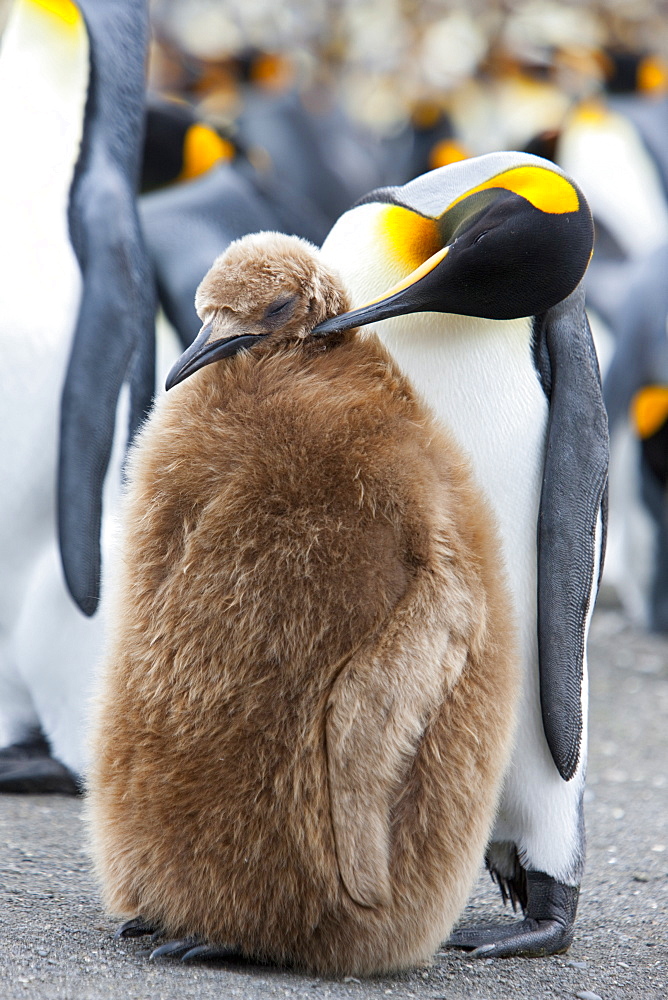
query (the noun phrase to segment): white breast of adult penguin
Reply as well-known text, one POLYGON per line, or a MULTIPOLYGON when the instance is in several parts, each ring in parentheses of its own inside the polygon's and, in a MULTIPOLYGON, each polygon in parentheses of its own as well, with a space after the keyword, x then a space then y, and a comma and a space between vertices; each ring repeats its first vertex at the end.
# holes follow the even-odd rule
MULTIPOLYGON (((503 545, 509 582, 518 608, 522 608, 520 619, 524 649, 527 643, 535 649, 536 567, 536 531, 543 471, 548 404, 532 359, 533 316, 501 321, 461 315, 426 312, 388 319, 367 329, 378 335, 420 393, 451 432, 470 459, 476 479, 495 511, 503 545)), ((387 256, 381 266, 374 267, 374 216, 382 206, 375 203, 359 206, 339 219, 321 248, 324 260, 339 271, 355 308, 383 294, 389 285, 403 277, 399 264, 395 273, 390 272, 387 256)))

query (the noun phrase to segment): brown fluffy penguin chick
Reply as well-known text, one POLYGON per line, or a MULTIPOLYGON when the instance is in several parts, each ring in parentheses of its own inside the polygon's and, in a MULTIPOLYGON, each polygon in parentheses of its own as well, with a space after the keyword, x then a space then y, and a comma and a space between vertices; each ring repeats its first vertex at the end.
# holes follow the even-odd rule
POLYGON ((197 292, 198 311, 207 325, 198 346, 176 364, 189 377, 159 400, 131 456, 121 585, 94 726, 89 815, 95 864, 111 912, 142 919, 169 935, 235 948, 246 956, 326 975, 384 973, 429 960, 464 906, 484 853, 511 739, 515 688, 514 635, 494 527, 461 453, 437 424, 378 341, 348 332, 333 340, 311 334, 314 325, 349 306, 338 280, 321 265, 315 248, 294 238, 264 233, 238 240, 216 262, 197 292), (253 349, 207 363, 239 346, 238 337, 252 337, 253 349))

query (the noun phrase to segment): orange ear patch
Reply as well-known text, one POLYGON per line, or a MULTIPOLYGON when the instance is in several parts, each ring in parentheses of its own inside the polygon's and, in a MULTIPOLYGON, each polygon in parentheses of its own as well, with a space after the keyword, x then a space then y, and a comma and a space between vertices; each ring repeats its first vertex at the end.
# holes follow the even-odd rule
POLYGON ((637 87, 640 92, 654 96, 661 96, 668 92, 668 63, 659 56, 647 56, 639 63, 637 74, 637 87))
POLYGON ((183 153, 183 168, 179 176, 178 180, 188 180, 199 176, 207 171, 219 161, 230 161, 234 156, 235 151, 233 144, 220 136, 210 127, 201 123, 195 123, 189 127, 185 135, 183 153))
POLYGON ((393 260, 398 261, 409 274, 442 249, 442 241, 436 221, 422 216, 408 209, 398 205, 387 205, 379 215, 380 243, 387 247, 393 260))
POLYGON ((668 387, 662 386, 647 386, 638 391, 633 398, 630 409, 630 417, 635 430, 642 439, 647 439, 657 432, 668 418, 668 387))

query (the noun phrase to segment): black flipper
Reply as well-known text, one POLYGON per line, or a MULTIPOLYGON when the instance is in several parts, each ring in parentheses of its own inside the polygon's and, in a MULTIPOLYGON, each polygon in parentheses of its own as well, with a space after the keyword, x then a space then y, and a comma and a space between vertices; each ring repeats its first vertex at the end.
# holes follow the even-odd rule
POLYGON ((535 361, 550 405, 538 530, 538 624, 541 706, 545 734, 554 761, 564 781, 573 777, 580 757, 583 726, 581 699, 586 622, 593 591, 597 523, 601 516, 604 548, 608 454, 607 419, 602 397, 598 365, 584 307, 584 291, 581 285, 567 298, 535 321, 535 361))
POLYGON ((462 928, 454 931, 447 943, 448 947, 467 949, 471 952, 470 957, 494 958, 519 956, 540 957, 565 951, 571 944, 580 888, 559 883, 544 873, 528 871, 526 875, 527 902, 525 919, 519 923, 476 928, 462 928))
POLYGON ((84 613, 92 615, 98 605, 101 569, 100 536, 103 485, 113 439, 118 398, 123 382, 131 383, 130 426, 131 434, 150 405, 154 383, 154 296, 151 272, 139 227, 135 201, 142 145, 144 105, 144 68, 148 37, 148 20, 144 2, 133 0, 79 0, 91 41, 91 72, 82 145, 71 192, 69 214, 70 234, 83 276, 82 298, 62 395, 58 492, 59 539, 65 578, 73 598, 84 613))

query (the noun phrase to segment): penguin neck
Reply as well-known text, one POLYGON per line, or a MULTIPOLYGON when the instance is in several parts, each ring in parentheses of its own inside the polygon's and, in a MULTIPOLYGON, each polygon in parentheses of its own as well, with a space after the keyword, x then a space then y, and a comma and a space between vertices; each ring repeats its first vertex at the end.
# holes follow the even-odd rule
POLYGON ((521 439, 526 433, 527 410, 547 413, 547 405, 533 361, 533 317, 501 321, 449 314, 423 313, 389 320, 373 329, 410 379, 416 389, 452 431, 463 448, 474 456, 480 453, 484 442, 482 435, 492 440, 502 438, 507 449, 515 446, 510 429, 515 427, 521 439))

